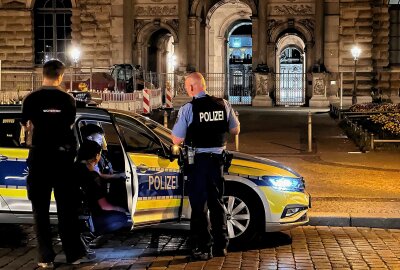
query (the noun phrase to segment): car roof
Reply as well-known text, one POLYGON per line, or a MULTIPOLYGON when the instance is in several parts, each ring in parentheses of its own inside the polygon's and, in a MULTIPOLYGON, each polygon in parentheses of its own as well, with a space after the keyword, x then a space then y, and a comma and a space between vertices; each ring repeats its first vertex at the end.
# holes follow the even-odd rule
MULTIPOLYGON (((117 110, 98 108, 100 107, 94 107, 88 106, 90 107, 78 107, 77 110, 77 115, 84 116, 82 115, 89 116, 87 115, 102 116, 109 117, 109 113, 117 113, 130 115, 136 117, 140 117, 140 115, 136 113, 117 110)), ((22 109, 22 105, 18 105, 11 104, 13 105, 0 105, 0 114, 5 113, 21 113, 22 109)))

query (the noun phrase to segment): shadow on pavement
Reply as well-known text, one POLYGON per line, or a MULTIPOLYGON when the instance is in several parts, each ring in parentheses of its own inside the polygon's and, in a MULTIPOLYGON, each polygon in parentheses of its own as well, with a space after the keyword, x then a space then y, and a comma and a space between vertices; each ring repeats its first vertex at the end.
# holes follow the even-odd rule
POLYGON ((15 248, 19 247, 26 246, 28 242, 28 236, 24 229, 21 225, 9 224, 2 224, 0 227, 0 236, 1 234, 0 243, 0 248, 15 248))
POLYGON ((230 245, 228 249, 228 251, 236 252, 252 250, 254 249, 275 248, 281 246, 287 245, 291 245, 292 243, 292 238, 287 234, 283 232, 275 232, 273 233, 263 233, 259 235, 256 239, 247 244, 242 244, 239 246, 230 245))

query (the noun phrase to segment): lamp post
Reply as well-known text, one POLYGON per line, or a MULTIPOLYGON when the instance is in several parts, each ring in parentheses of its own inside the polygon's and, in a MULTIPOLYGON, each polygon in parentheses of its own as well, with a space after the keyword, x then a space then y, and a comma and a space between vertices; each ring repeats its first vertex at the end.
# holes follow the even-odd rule
POLYGON ((354 61, 354 79, 353 77, 354 84, 352 94, 352 103, 353 105, 357 103, 357 94, 356 89, 357 85, 356 76, 356 70, 357 62, 361 53, 361 49, 359 47, 355 46, 351 49, 351 53, 353 57, 354 61))
MULTIPOLYGON (((81 52, 79 48, 77 47, 72 47, 70 50, 70 56, 74 65, 75 70, 76 68, 78 63, 81 55, 81 52)), ((70 91, 74 90, 73 89, 72 72, 72 66, 71 64, 70 71, 70 91)), ((75 75, 75 81, 76 79, 76 73, 75 75)))

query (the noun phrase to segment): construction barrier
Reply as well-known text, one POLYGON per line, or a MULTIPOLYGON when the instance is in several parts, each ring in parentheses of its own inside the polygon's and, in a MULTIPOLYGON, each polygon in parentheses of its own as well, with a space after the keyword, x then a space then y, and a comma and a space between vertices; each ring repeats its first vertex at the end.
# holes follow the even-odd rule
POLYGON ((144 89, 143 92, 143 114, 150 114, 152 109, 151 104, 151 95, 152 93, 150 89, 144 89))

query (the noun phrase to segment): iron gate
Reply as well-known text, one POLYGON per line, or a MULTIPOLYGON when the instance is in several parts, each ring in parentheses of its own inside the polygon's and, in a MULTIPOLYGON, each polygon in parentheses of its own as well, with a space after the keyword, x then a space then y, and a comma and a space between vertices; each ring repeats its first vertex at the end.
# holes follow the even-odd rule
POLYGON ((230 104, 239 105, 251 105, 252 101, 253 91, 253 73, 250 71, 240 70, 231 70, 228 76, 228 96, 230 104))
POLYGON ((305 105, 306 73, 276 73, 274 77, 275 77, 275 87, 276 105, 297 106, 305 105))

